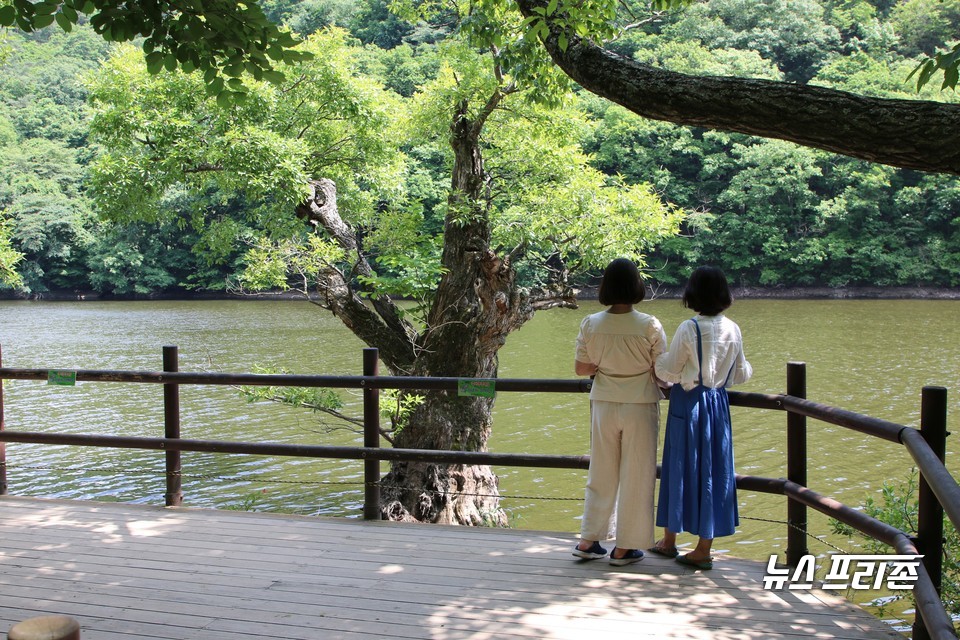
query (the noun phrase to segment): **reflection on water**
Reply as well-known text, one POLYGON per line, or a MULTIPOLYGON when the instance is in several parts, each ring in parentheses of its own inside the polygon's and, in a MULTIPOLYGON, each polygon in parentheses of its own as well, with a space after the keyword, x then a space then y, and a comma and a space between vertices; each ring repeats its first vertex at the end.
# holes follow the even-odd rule
MULTIPOLYGON (((26 368, 160 370, 163 345, 178 345, 181 371, 248 372, 257 364, 303 374, 360 375, 362 344, 331 315, 308 303, 284 301, 204 301, 192 302, 0 302, 0 341, 5 366, 26 368)), ((919 426, 920 389, 926 384, 948 387, 953 417, 960 387, 960 339, 954 329, 958 301, 738 301, 729 313, 742 326, 747 354, 756 374, 743 391, 782 392, 787 361, 807 362, 809 398, 911 426, 919 426)), ((184 453, 184 502, 197 506, 270 509, 354 517, 360 515, 362 468, 358 461, 332 461, 184 453)), ((8 444, 11 494, 163 503, 163 457, 155 452, 8 444)), ((5 385, 5 416, 8 429, 145 436, 163 434, 161 386, 80 383, 75 387, 55 387, 36 382, 8 381, 5 385)), ((319 415, 269 403, 246 404, 230 387, 182 387, 182 437, 341 445, 362 443, 357 433, 332 429, 319 415)), ((877 492, 885 479, 906 479, 912 463, 902 446, 809 421, 810 487, 853 506, 877 492)), ((492 451, 583 455, 588 449, 588 401, 582 394, 500 394, 496 403, 492 451)), ((499 468, 501 490, 514 527, 575 532, 579 528, 585 472, 499 468)), ((509 339, 501 354, 500 376, 522 378, 572 378, 573 342, 581 318, 601 308, 590 301, 579 309, 542 312, 509 339)), ((771 477, 785 476, 785 414, 734 407, 734 433, 738 472, 771 477)), ((741 491, 742 532, 715 545, 743 556, 761 559, 786 547, 785 502, 783 498, 741 491)), ((670 334, 691 313, 674 300, 655 300, 640 308, 659 317, 670 334)), ((826 519, 811 513, 812 552, 821 555, 849 543, 830 534, 826 519)), ((360 397, 343 391, 348 410, 360 415, 360 397)))

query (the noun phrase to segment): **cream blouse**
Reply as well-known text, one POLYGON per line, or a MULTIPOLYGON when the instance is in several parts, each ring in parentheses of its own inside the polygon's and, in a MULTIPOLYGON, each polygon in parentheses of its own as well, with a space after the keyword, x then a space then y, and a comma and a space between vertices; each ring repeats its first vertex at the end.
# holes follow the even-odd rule
MULTIPOLYGON (((727 386, 745 383, 752 375, 752 367, 743 354, 741 330, 737 324, 722 314, 714 316, 696 315, 701 334, 703 362, 703 385, 713 388, 722 387, 727 380, 727 386)), ((670 344, 669 351, 659 356, 656 361, 656 374, 662 380, 672 383, 680 383, 685 390, 691 390, 697 385, 700 366, 698 358, 696 329, 692 320, 686 320, 680 324, 670 344)))
POLYGON ((651 374, 656 358, 666 350, 666 336, 659 320, 651 315, 632 310, 628 313, 617 314, 604 311, 587 316, 582 322, 576 344, 576 361, 598 365, 590 396, 591 400, 627 403, 645 403, 658 402, 662 395, 651 374))

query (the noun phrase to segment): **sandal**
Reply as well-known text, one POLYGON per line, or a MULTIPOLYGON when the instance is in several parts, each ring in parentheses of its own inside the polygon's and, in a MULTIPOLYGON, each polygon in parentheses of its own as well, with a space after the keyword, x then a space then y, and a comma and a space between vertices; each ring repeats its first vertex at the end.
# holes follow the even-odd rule
POLYGON ((677 547, 663 547, 658 545, 660 544, 655 544, 654 546, 649 548, 648 551, 654 554, 669 558, 676 558, 679 554, 677 547))
POLYGON ((686 555, 678 556, 674 559, 678 563, 687 566, 703 570, 711 570, 713 567, 713 562, 711 557, 706 560, 700 561, 689 559, 689 554, 686 555))

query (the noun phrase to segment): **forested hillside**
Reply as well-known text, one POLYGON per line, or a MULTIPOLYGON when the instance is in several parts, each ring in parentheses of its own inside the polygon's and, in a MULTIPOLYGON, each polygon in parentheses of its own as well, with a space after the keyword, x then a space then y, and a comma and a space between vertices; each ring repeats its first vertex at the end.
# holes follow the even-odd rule
MULTIPOLYGON (((555 236, 568 223, 561 208, 571 194, 541 194, 533 168, 574 162, 578 149, 588 153, 591 165, 621 186, 650 184, 662 199, 687 213, 679 235, 659 242, 647 255, 649 275, 656 283, 680 283, 691 264, 709 262, 723 267, 737 284, 769 287, 960 286, 960 181, 956 177, 896 169, 771 140, 706 131, 645 120, 589 94, 576 93, 552 116, 553 126, 536 125, 540 138, 505 133, 517 120, 504 120, 487 165, 499 177, 507 176, 519 195, 497 194, 508 235, 522 228, 533 207, 551 219, 555 236)), ((156 175, 138 174, 111 147, 120 139, 109 118, 119 105, 132 104, 141 87, 129 79, 145 72, 141 54, 108 44, 86 27, 65 33, 54 27, 35 34, 5 32, 0 55, 0 207, 12 247, 23 254, 17 295, 39 295, 49 291, 112 296, 139 296, 225 290, 247 276, 259 239, 278 234, 269 204, 250 199, 260 178, 252 156, 246 185, 154 183, 156 175), (139 180, 156 189, 150 198, 129 201, 117 185, 123 180, 139 180)), ((918 97, 908 76, 922 54, 944 49, 960 32, 960 0, 790 1, 711 0, 672 14, 645 14, 614 46, 621 53, 680 72, 765 78, 815 84, 870 95, 956 102, 956 92, 928 85, 918 97)), ((404 206, 378 228, 363 230, 364 238, 385 247, 368 284, 415 296, 438 275, 428 268, 414 278, 408 276, 436 259, 450 181, 449 159, 422 132, 445 129, 450 121, 429 108, 425 87, 437 82, 447 59, 464 55, 444 47, 449 24, 408 23, 389 12, 385 0, 269 0, 261 4, 271 17, 305 36, 336 26, 347 33, 318 43, 327 59, 343 54, 357 76, 350 91, 383 91, 380 103, 407 105, 389 132, 404 154, 403 164, 384 155, 382 175, 340 175, 339 180, 357 182, 356 197, 380 198, 360 205, 383 210, 402 182, 404 206)), ((549 258, 576 282, 590 276, 573 251, 549 258)), ((181 125, 173 107, 168 108, 170 132, 181 125)), ((282 148, 265 132, 261 150, 282 148)), ((356 152, 374 159, 373 139, 356 152)), ((178 91, 174 82, 153 88, 158 93, 178 91)), ((164 141, 140 140, 161 149, 164 141)), ((311 149, 318 156, 335 151, 311 149)))

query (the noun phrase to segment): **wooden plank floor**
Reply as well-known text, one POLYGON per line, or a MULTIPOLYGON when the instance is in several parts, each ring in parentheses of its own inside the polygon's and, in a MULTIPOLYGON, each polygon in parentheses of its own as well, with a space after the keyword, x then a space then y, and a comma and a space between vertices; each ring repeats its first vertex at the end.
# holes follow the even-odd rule
POLYGON ((183 639, 188 640, 285 639, 532 639, 705 638, 727 640, 791 638, 904 638, 873 617, 838 597, 822 592, 763 591, 763 564, 723 557, 712 572, 689 571, 669 559, 650 557, 629 567, 612 567, 605 561, 580 562, 570 554, 575 538, 568 534, 421 525, 118 504, 0 497, 0 630, 4 635, 15 622, 39 615, 66 614, 80 621, 83 640, 183 639))

